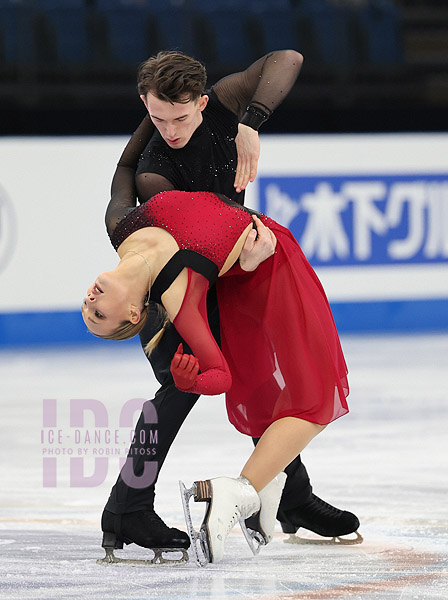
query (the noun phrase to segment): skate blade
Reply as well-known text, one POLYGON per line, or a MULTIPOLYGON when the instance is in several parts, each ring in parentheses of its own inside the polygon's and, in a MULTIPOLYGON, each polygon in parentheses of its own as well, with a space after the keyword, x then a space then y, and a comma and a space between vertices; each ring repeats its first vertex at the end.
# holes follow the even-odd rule
POLYGON ((159 548, 151 549, 154 553, 154 557, 150 559, 132 559, 116 557, 113 548, 105 548, 106 556, 102 559, 98 559, 95 563, 104 565, 117 564, 123 564, 139 566, 143 565, 148 566, 171 566, 184 564, 188 562, 189 558, 187 550, 182 548, 178 549, 168 548, 159 548), (177 559, 168 559, 163 556, 164 553, 177 554, 182 553, 181 557, 177 559))
POLYGON ((356 531, 355 533, 356 537, 354 538, 347 538, 339 536, 336 536, 330 539, 326 538, 320 538, 314 539, 301 537, 295 534, 290 534, 288 539, 283 540, 284 543, 292 544, 305 545, 353 545, 360 544, 365 540, 360 533, 356 531))
POLYGON ((254 556, 260 552, 261 547, 266 545, 266 541, 262 534, 259 532, 247 527, 245 523, 245 519, 241 518, 239 521, 240 526, 243 534, 254 556))
POLYGON ((196 499, 197 489, 196 484, 193 484, 191 488, 186 488, 182 481, 179 481, 182 502, 187 529, 191 540, 191 548, 197 564, 202 567, 211 562, 211 555, 207 538, 207 531, 205 523, 202 523, 199 532, 194 529, 189 506, 189 500, 193 495, 196 499))

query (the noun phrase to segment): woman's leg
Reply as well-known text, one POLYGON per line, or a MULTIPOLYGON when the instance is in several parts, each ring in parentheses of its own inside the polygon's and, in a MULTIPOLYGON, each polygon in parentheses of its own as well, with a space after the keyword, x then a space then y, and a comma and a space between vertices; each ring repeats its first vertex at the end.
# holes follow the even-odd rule
POLYGON ((241 473, 242 477, 236 479, 220 477, 202 482, 196 482, 195 501, 211 501, 203 523, 207 531, 208 561, 219 562, 224 554, 224 545, 228 534, 237 521, 244 521, 259 511, 259 525, 256 529, 262 533, 267 544, 272 537, 277 511, 286 476, 282 471, 324 427, 293 417, 285 417, 274 422, 263 434, 241 473))
POLYGON ((249 459, 243 468, 241 474, 249 480, 257 492, 261 490, 294 459, 295 459, 315 436, 326 427, 294 417, 284 417, 272 423, 263 434, 249 459))

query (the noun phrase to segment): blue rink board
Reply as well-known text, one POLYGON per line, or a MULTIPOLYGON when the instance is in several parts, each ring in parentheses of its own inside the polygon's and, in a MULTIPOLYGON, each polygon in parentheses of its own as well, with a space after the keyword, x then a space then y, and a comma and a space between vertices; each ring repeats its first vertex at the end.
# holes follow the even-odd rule
MULTIPOLYGON (((331 303, 336 324, 340 333, 394 333, 448 331, 448 299, 432 299, 426 300, 381 301, 331 303)), ((19 346, 32 344, 109 343, 94 336, 88 332, 78 310, 45 312, 0 313, 0 346, 19 346)), ((138 337, 125 343, 139 343, 138 337)))

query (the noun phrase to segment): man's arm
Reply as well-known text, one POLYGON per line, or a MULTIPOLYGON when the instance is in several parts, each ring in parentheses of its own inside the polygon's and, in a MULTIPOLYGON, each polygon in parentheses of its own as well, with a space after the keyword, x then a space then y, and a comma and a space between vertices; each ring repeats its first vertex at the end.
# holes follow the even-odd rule
POLYGON ((173 184, 165 177, 157 173, 145 172, 143 173, 139 173, 136 177, 136 183, 138 198, 143 203, 156 194, 163 191, 174 190, 175 188, 173 184))
POLYGON ((240 120, 236 140, 238 160, 234 186, 238 192, 246 188, 247 184, 255 179, 260 149, 258 135, 258 129, 269 117, 287 95, 298 77, 303 61, 303 55, 293 50, 282 50, 273 52, 259 59, 243 72, 233 74, 221 79, 213 88, 222 104, 237 115, 240 120))
MULTIPOLYGON (((135 174, 140 156, 154 133, 155 128, 148 114, 142 121, 124 149, 116 168, 113 178, 111 188, 111 198, 107 208, 105 218, 107 231, 110 237, 119 222, 130 210, 136 206, 137 200, 137 191, 135 181, 135 174)), ((152 174, 152 185, 151 189, 155 190, 146 199, 158 192, 173 188, 171 183, 160 175, 152 174)))
POLYGON ((251 126, 259 122, 257 115, 266 120, 285 98, 293 86, 299 74, 303 61, 303 56, 295 50, 279 50, 268 54, 256 61, 244 71, 227 76, 216 83, 213 88, 222 104, 237 115, 242 122, 251 126))

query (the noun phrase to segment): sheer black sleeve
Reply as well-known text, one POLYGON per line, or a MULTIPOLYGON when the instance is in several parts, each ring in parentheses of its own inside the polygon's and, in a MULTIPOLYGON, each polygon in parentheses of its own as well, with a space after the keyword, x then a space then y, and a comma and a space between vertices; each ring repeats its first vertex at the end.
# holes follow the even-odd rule
POLYGON ((108 205, 105 217, 107 231, 110 237, 116 226, 120 221, 130 210, 136 206, 137 200, 137 192, 135 182, 135 174, 140 156, 153 134, 155 129, 154 125, 147 115, 142 121, 126 146, 121 156, 114 174, 111 187, 111 199, 108 205))
POLYGON ((259 59, 244 71, 227 76, 216 83, 213 88, 219 99, 223 105, 237 115, 240 120, 244 117, 249 105, 266 116, 265 121, 284 99, 292 88, 299 74, 303 60, 302 55, 294 50, 283 50, 270 53, 259 59))
POLYGON ((146 172, 137 174, 136 179, 136 184, 139 201, 143 203, 153 196, 163 191, 174 190, 175 188, 171 181, 162 175, 156 173, 146 172))

